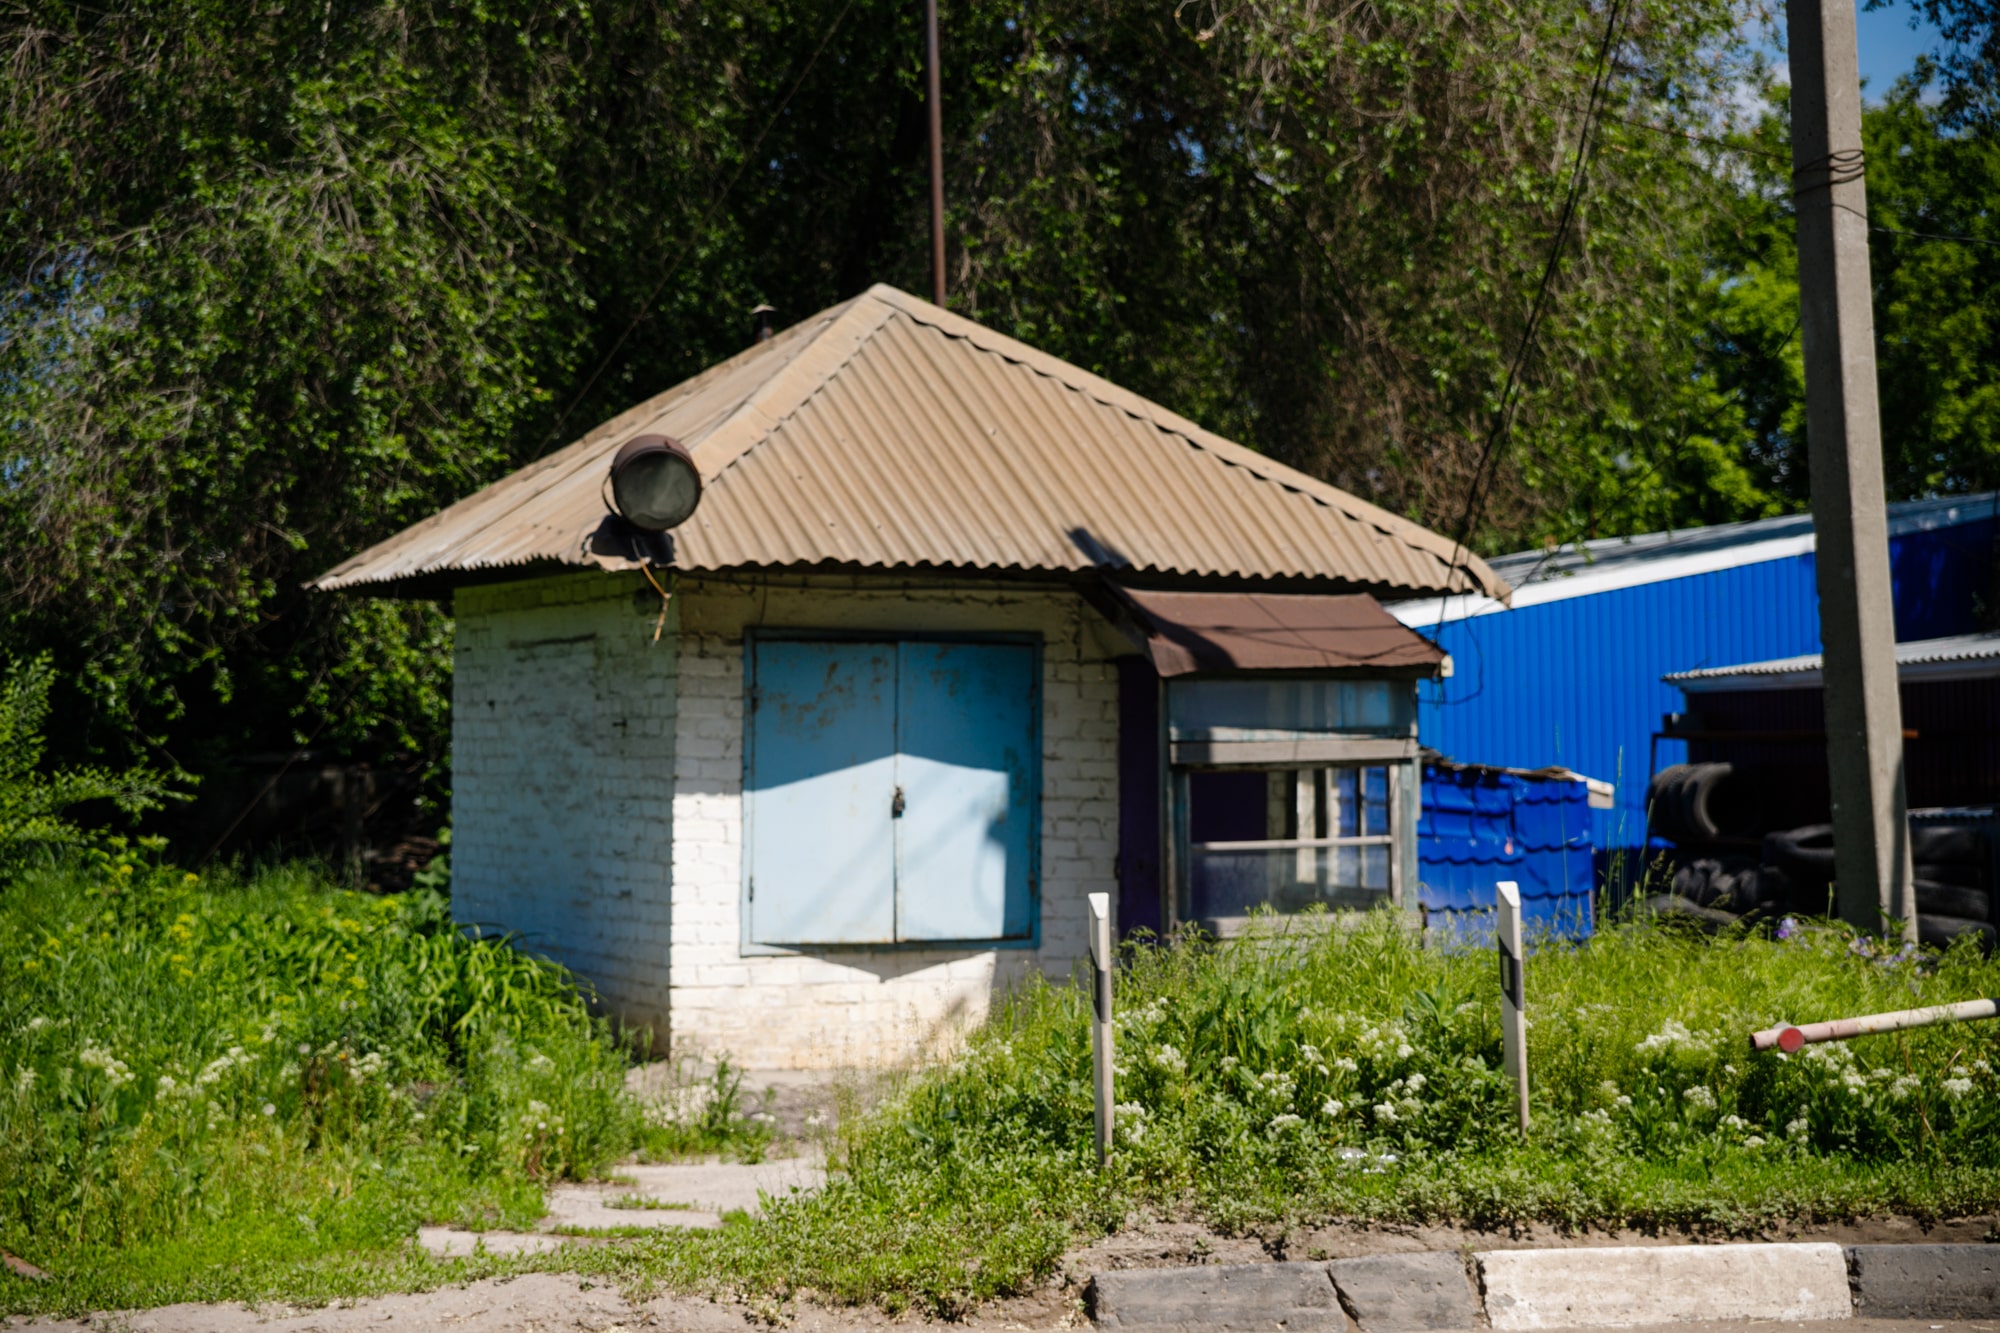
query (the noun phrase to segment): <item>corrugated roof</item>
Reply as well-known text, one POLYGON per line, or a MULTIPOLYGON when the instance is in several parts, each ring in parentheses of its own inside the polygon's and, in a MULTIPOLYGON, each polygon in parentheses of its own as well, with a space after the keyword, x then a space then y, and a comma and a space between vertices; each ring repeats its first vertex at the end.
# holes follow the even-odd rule
MULTIPOLYGON (((1391 605, 1388 609, 1407 625, 1419 626, 1701 574, 1811 553, 1815 542, 1812 516, 1805 512, 1776 518, 1596 540, 1494 557, 1488 565, 1516 591, 1505 605, 1483 598, 1430 598, 1391 605)), ((1886 507, 1890 538, 2000 517, 2000 491, 1895 503, 1886 507)))
POLYGON ((1202 671, 1366 670, 1380 672, 1434 672, 1446 655, 1435 645, 1393 619, 1368 594, 1307 595, 1248 592, 1187 592, 1129 589, 1113 583, 1112 591, 1136 616, 1135 636, 1160 676, 1171 677, 1202 671))
MULTIPOLYGON (((1982 633, 1900 643, 1895 647, 1899 681, 1972 678, 2000 675, 2000 632, 1982 633)), ((1698 669, 1668 674, 1661 679, 1691 693, 1722 690, 1816 688, 1822 684, 1822 654, 1812 654, 1737 665, 1698 669)))
POLYGON ((696 572, 748 568, 935 569, 1068 572, 1099 568, 1199 578, 1319 583, 1408 595, 1459 590, 1504 597, 1509 589, 1480 561, 1461 552, 1454 570, 1452 541, 1224 439, 1092 374, 881 284, 608 421, 577 441, 334 568, 313 585, 322 589, 412 586, 482 569, 544 564, 630 568, 642 562, 696 572), (610 458, 621 443, 640 433, 666 433, 688 445, 704 479, 704 498, 693 520, 663 539, 636 539, 621 522, 608 522, 601 490, 610 458))

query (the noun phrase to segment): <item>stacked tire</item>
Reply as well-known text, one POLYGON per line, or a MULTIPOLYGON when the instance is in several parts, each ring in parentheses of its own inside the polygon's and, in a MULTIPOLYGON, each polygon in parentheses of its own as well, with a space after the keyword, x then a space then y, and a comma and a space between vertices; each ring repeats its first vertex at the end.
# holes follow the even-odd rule
MULTIPOLYGON (((1919 935, 1924 943, 1941 947, 1970 933, 1989 951, 2000 938, 1995 923, 1992 850, 1986 828, 1970 823, 1915 823, 1910 829, 1919 935)), ((1788 911, 1830 915, 1834 862, 1833 826, 1815 825, 1767 835, 1763 843, 1764 866, 1782 879, 1788 911)))
POLYGON ((1653 834, 1673 840, 1679 850, 1670 891, 1650 898, 1646 906, 1657 916, 1676 920, 1710 933, 1761 920, 1783 907, 1777 886, 1757 858, 1738 849, 1752 846, 1762 821, 1761 792, 1753 779, 1725 763, 1693 763, 1670 766, 1655 776, 1648 789, 1647 802, 1653 834))
MULTIPOLYGON (((1647 905, 1658 915, 1676 918, 1710 932, 1775 920, 1780 914, 1831 915, 1834 867, 1833 826, 1814 825, 1773 833, 1764 833, 1762 787, 1757 776, 1726 763, 1703 762, 1670 766, 1653 778, 1647 796, 1651 832, 1677 845, 1671 891, 1651 897, 1647 905)), ((1931 818, 1915 820, 1910 827, 1919 935, 1924 943, 1941 947, 1970 933, 1989 951, 2000 941, 1994 849, 1987 824, 1931 818)))
POLYGON ((1709 844, 1728 839, 1753 838, 1763 830, 1763 805, 1760 787, 1753 775, 1740 772, 1729 763, 1674 764, 1658 773, 1649 785, 1646 801, 1653 833, 1685 846, 1709 844))

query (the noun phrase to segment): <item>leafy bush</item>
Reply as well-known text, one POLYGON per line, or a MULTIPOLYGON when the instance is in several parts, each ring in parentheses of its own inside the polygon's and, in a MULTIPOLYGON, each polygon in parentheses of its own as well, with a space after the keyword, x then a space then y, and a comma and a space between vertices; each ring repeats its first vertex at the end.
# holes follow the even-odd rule
POLYGON ((564 972, 493 939, 468 938, 452 927, 444 900, 427 892, 383 899, 329 888, 306 869, 271 870, 248 881, 180 873, 126 844, 89 860, 23 874, 0 900, 0 956, 9 959, 0 1015, 0 1246, 48 1262, 54 1248, 143 1245, 250 1218, 280 1219, 299 1244, 401 1245, 420 1220, 529 1221, 540 1212, 540 1180, 589 1174, 632 1145, 640 1131, 636 1106, 623 1092, 625 1057, 564 972))
POLYGON ((0 876, 16 868, 32 848, 82 844, 89 835, 62 816, 72 807, 89 801, 108 801, 129 815, 157 807, 169 795, 165 783, 151 770, 140 766, 117 773, 94 767, 64 769, 51 774, 39 771, 45 748, 43 730, 49 711, 49 695, 55 672, 47 654, 25 662, 10 661, 0 675, 0 876))

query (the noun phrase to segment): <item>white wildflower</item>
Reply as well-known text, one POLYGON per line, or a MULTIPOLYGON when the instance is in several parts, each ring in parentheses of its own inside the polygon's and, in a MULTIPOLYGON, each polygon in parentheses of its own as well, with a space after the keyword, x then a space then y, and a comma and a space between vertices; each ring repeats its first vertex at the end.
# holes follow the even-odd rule
POLYGON ((1785 1128, 1787 1137, 1797 1140, 1802 1140, 1806 1138, 1810 1128, 1809 1122, 1804 1116, 1788 1122, 1785 1128))
POLYGON ((1971 1092, 1973 1085, 1969 1078, 1957 1077, 1944 1080, 1942 1086, 1947 1095, 1955 1099, 1965 1096, 1971 1092))
POLYGON ((43 1015, 35 1015, 29 1019, 24 1026, 23 1031, 31 1034, 39 1031, 51 1025, 51 1020, 43 1015))
POLYGON ((1329 1098, 1322 1103, 1321 1113, 1331 1118, 1338 1117, 1345 1108, 1343 1103, 1337 1100, 1329 1098))
POLYGON ((1616 1105, 1623 1108, 1628 1108, 1634 1103, 1630 1095, 1620 1094, 1614 1100, 1616 1105))
POLYGON ((1386 1102, 1375 1104, 1372 1108, 1375 1117, 1378 1121, 1386 1123, 1393 1123, 1398 1117, 1396 1106, 1386 1102))
POLYGON ((1268 1132, 1275 1135, 1295 1129, 1304 1123, 1303 1118, 1295 1114, 1285 1113, 1274 1117, 1269 1124, 1268 1132))
POLYGON ((1409 1059, 1414 1053, 1414 1049, 1407 1043, 1397 1045, 1396 1054, 1399 1059, 1409 1059))
POLYGON ((1349 1057, 1341 1057, 1332 1062, 1332 1068, 1337 1071, 1345 1073, 1353 1073, 1358 1071, 1358 1063, 1349 1057))
POLYGON ((1743 1141, 1743 1146, 1753 1149, 1760 1148, 1765 1145, 1766 1140, 1761 1136, 1752 1134, 1746 1137, 1743 1141))
POLYGON ((157 1094, 162 1097, 172 1097, 178 1089, 178 1082, 171 1074, 162 1074, 157 1081, 157 1094))
POLYGON ((1920 1086, 1920 1080, 1913 1075, 1905 1075, 1895 1079, 1889 1089, 1890 1095, 1897 1100, 1906 1100, 1916 1094, 1920 1086))
POLYGON ((1324 1062, 1324 1057, 1314 1045, 1308 1043, 1300 1045, 1299 1054, 1302 1062, 1309 1065, 1317 1065, 1324 1062))
POLYGON ((1413 1093, 1421 1090, 1427 1083, 1425 1076, 1419 1072, 1413 1072, 1407 1076, 1406 1085, 1409 1091, 1413 1093))
POLYGON ((537 1051, 526 1061, 526 1069, 536 1073, 547 1073, 552 1071, 555 1067, 553 1060, 543 1052, 537 1051))
POLYGON ((37 1078, 37 1071, 31 1067, 24 1066, 18 1069, 14 1081, 14 1086, 16 1093, 25 1096, 32 1088, 37 1078))
POLYGON ((261 1108, 262 1114, 266 1117, 274 1117, 277 1109, 274 1104, 266 1102, 261 1108))
POLYGON ((1697 1110, 1708 1111, 1716 1109, 1717 1101, 1713 1092, 1704 1085, 1695 1085, 1685 1090, 1682 1095, 1689 1106, 1697 1110))
POLYGON ((1135 1102, 1125 1102, 1114 1105, 1114 1121, 1117 1137, 1129 1145, 1138 1143, 1143 1140, 1150 1118, 1149 1113, 1143 1104, 1135 1102))
POLYGON ((1185 1057, 1173 1044, 1162 1044, 1154 1051, 1153 1060, 1156 1066, 1171 1073, 1179 1074, 1185 1071, 1186 1066, 1185 1057))
POLYGON ((1706 1044, 1677 1020, 1669 1019, 1659 1032, 1649 1035, 1635 1046, 1637 1053, 1644 1054, 1659 1050, 1671 1050, 1677 1047, 1700 1048, 1706 1044))
POLYGON ((108 1085, 114 1090, 131 1082, 133 1077, 127 1065, 113 1055, 109 1049, 93 1045, 85 1045, 80 1052, 78 1058, 80 1064, 101 1071, 108 1085))
POLYGON ((1732 1114, 1724 1117, 1719 1121, 1719 1127, 1735 1129, 1745 1127, 1746 1123, 1740 1116, 1732 1114))

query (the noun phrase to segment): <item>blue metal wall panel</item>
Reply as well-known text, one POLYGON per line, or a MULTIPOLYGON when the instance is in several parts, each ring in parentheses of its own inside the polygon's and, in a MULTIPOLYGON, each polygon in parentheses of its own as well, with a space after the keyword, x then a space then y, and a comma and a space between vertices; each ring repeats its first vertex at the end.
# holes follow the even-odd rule
MULTIPOLYGON (((1820 648, 1813 558, 1809 554, 1543 603, 1423 629, 1454 655, 1455 676, 1421 688, 1419 733, 1426 745, 1457 761, 1529 769, 1558 764, 1617 784, 1615 808, 1593 812, 1593 840, 1599 849, 1638 846, 1643 838, 1650 744, 1664 714, 1683 708, 1681 692, 1660 680, 1670 672, 1813 653, 1820 648)), ((1980 607, 1993 603, 1993 519, 1906 534, 1891 542, 1899 640, 1939 637, 1975 630, 1980 607)), ((1656 759, 1660 766, 1685 760, 1685 745, 1662 741, 1656 759)))
POLYGON ((1587 789, 1582 782, 1534 779, 1488 770, 1424 767, 1424 804, 1418 827, 1419 896, 1434 926, 1477 944, 1490 935, 1499 881, 1512 880, 1520 887, 1525 924, 1538 933, 1577 939, 1592 932, 1595 877, 1587 789))

